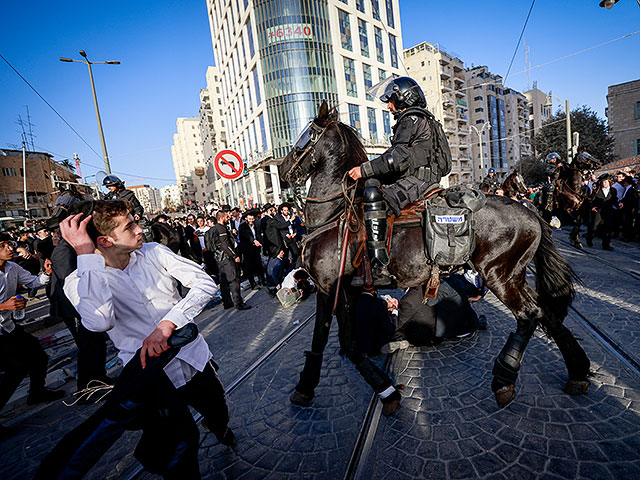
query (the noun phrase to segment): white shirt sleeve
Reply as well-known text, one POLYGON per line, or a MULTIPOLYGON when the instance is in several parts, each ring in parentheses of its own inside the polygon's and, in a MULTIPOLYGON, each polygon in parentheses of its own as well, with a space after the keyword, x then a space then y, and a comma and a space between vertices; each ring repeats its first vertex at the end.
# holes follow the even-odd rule
POLYGON ((48 284, 50 279, 49 275, 43 273, 39 276, 33 275, 29 272, 17 264, 15 267, 17 272, 18 283, 28 288, 37 288, 48 284))
POLYGON ((172 277, 179 281, 186 287, 190 289, 187 295, 166 314, 163 319, 170 321, 180 328, 193 320, 204 308, 218 292, 218 287, 210 276, 200 267, 193 262, 174 253, 165 246, 157 245, 153 250, 160 264, 172 277))
POLYGON ((84 254, 77 257, 78 268, 65 279, 64 291, 67 297, 79 313, 83 324, 89 331, 100 332, 109 330, 115 326, 115 317, 111 291, 108 283, 104 257, 98 254, 84 254))

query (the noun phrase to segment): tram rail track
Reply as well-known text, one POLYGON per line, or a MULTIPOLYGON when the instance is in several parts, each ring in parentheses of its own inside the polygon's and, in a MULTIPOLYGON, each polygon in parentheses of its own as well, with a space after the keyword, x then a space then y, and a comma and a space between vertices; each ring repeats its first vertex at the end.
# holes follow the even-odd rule
MULTIPOLYGON (((301 321, 291 330, 283 336, 270 347, 248 367, 233 380, 225 389, 225 394, 228 396, 235 390, 254 372, 276 353, 284 347, 287 343, 290 340, 307 326, 310 321, 315 317, 316 313, 314 312, 301 321)), ((122 478, 126 480, 133 480, 139 478, 145 471, 141 464, 138 464, 124 476, 122 478)), ((201 423, 203 419, 202 415, 198 413, 193 418, 197 425, 201 423)))

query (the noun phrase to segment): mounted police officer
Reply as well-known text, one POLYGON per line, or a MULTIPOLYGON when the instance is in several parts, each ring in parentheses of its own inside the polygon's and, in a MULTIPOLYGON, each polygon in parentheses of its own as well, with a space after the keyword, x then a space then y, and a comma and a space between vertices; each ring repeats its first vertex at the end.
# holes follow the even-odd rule
POLYGON ((144 210, 136 196, 131 190, 125 189, 124 182, 118 177, 114 175, 107 175, 103 181, 103 186, 107 187, 110 191, 105 198, 107 200, 115 200, 117 199, 129 201, 133 206, 133 211, 132 213, 135 220, 138 221, 142 218, 144 210))
MULTIPOLYGON (((387 270, 389 259, 386 247, 387 239, 387 205, 399 217, 401 209, 422 197, 428 190, 437 187, 442 175, 450 172, 450 154, 446 145, 449 168, 439 164, 438 156, 434 151, 434 118, 426 109, 426 100, 423 92, 417 83, 409 77, 389 78, 384 85, 384 92, 379 98, 383 101, 394 116, 396 123, 393 128, 394 135, 391 140, 391 147, 380 156, 351 169, 348 173, 355 180, 362 178, 366 179, 363 196, 365 225, 367 233, 367 245, 372 267, 374 287, 388 287, 394 284, 394 280, 387 270), (386 186, 381 190, 381 181, 386 186)), ((353 279, 353 286, 361 286, 364 282, 362 276, 353 279)))
POLYGON ((498 188, 501 188, 501 184, 495 174, 496 172, 494 168, 489 168, 487 176, 484 178, 482 183, 486 184, 490 188, 490 192, 494 193, 498 188))
POLYGON ((545 209, 550 212, 553 208, 553 198, 556 187, 556 183, 559 178, 563 164, 561 156, 555 152, 547 154, 545 172, 548 177, 548 184, 546 188, 546 202, 545 209))

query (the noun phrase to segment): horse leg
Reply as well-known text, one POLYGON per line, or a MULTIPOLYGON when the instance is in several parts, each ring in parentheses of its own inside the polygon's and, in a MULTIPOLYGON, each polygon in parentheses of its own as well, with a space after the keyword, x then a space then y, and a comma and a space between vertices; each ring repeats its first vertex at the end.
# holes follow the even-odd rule
POLYGON ((333 297, 321 292, 317 292, 316 315, 312 340, 311 351, 305 351, 305 364, 301 373, 299 381, 290 397, 290 401, 296 405, 305 406, 309 406, 312 402, 314 395, 314 391, 319 382, 323 357, 323 353, 328 341, 333 314, 331 313, 333 297))
POLYGON ((494 293, 512 312, 515 316, 517 321, 517 331, 511 333, 505 345, 495 360, 492 372, 493 378, 491 387, 499 407, 504 408, 516 397, 515 384, 526 347, 539 321, 543 316, 543 312, 537 304, 535 291, 524 281, 524 268, 522 273, 511 280, 491 289, 494 293))
POLYGON ((357 333, 355 329, 355 295, 347 293, 347 301, 340 305, 336 314, 339 325, 339 329, 343 351, 365 380, 373 389, 379 397, 383 405, 382 412, 385 416, 389 416, 395 413, 398 409, 400 404, 401 396, 399 392, 395 387, 390 377, 367 357, 360 353, 356 346, 355 336, 357 333))
POLYGON ((573 225, 570 235, 569 239, 575 248, 579 249, 583 249, 583 246, 579 238, 580 226, 580 215, 570 215, 573 225))
POLYGON ((554 341, 558 347, 564 359, 568 372, 569 378, 563 390, 566 394, 573 395, 586 394, 590 383, 587 378, 590 371, 590 362, 584 350, 567 327, 558 321, 552 320, 546 318, 542 320, 542 324, 546 332, 554 341))

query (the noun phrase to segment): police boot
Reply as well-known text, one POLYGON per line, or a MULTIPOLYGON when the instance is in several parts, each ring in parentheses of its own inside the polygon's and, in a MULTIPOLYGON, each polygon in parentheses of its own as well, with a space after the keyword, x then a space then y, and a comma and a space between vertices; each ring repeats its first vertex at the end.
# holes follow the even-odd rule
MULTIPOLYGON (((386 288, 395 288, 396 280, 387 270, 389 259, 386 247, 388 227, 387 223, 386 206, 380 187, 380 181, 373 179, 369 179, 365 184, 365 189, 363 194, 364 212, 364 218, 367 237, 367 248, 372 270, 373 282, 373 287, 386 288)), ((352 282, 352 286, 364 286, 364 277, 355 277, 352 282)))
POLYGON ((546 211, 551 212, 553 209, 553 198, 555 190, 555 186, 552 182, 549 186, 547 193, 545 209, 546 211))

